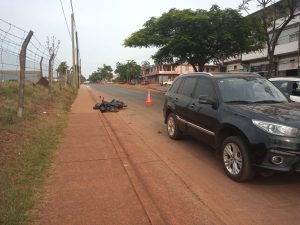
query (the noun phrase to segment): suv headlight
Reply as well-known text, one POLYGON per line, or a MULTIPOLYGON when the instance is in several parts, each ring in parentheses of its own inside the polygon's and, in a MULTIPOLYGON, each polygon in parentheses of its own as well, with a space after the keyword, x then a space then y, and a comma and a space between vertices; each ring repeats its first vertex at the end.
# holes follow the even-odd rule
POLYGON ((259 128, 271 134, 288 137, 296 137, 298 133, 298 129, 296 128, 291 127, 283 125, 273 123, 262 121, 256 120, 252 120, 253 124, 257 126, 259 128))

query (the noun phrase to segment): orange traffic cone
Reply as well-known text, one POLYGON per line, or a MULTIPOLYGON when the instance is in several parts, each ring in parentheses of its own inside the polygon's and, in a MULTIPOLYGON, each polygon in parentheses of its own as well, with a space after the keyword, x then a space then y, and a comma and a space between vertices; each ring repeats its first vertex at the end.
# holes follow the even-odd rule
POLYGON ((152 103, 150 92, 148 89, 148 95, 147 96, 145 104, 146 102, 146 105, 151 105, 152 103))

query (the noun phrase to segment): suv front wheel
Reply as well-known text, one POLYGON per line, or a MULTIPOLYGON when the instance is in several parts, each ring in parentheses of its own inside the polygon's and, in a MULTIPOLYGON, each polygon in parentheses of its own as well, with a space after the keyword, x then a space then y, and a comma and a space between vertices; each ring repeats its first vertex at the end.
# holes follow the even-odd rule
POLYGON ((176 117, 175 116, 173 113, 170 113, 167 118, 167 128, 168 136, 173 139, 178 139, 182 136, 182 132, 179 130, 176 117))
POLYGON ((241 137, 236 136, 232 136, 225 139, 222 145, 222 149, 221 150, 222 156, 221 156, 223 167, 225 171, 226 174, 232 179, 239 182, 250 180, 254 175, 254 170, 252 167, 251 162, 247 148, 246 144, 245 143, 241 137))

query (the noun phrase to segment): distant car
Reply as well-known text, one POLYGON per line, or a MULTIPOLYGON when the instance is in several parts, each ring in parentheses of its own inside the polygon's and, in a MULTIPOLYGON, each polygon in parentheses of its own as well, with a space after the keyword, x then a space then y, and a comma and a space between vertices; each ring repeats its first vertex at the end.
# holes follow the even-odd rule
POLYGON ((144 81, 141 81, 140 85, 147 85, 151 83, 147 80, 142 80, 144 81))
POLYGON ((137 84, 133 81, 131 81, 127 83, 130 85, 134 85, 137 84))
POLYGON ((163 86, 171 85, 173 82, 173 80, 168 79, 170 80, 164 81, 162 83, 163 86))
POLYGON ((300 102, 300 78, 292 77, 277 77, 275 78, 271 78, 269 79, 280 91, 286 95, 288 95, 291 100, 296 102, 300 102))

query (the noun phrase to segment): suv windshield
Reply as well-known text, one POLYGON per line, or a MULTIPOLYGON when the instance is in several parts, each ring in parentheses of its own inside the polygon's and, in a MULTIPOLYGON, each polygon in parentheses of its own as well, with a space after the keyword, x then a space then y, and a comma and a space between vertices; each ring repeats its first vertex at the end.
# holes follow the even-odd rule
POLYGON ((263 102, 268 103, 287 102, 286 98, 272 83, 267 80, 263 78, 253 77, 231 77, 227 78, 221 78, 217 80, 218 87, 219 87, 223 101, 227 103, 233 102, 240 103, 256 103, 263 102))

